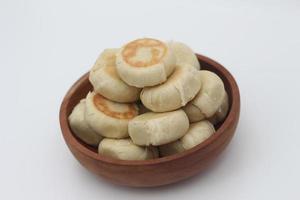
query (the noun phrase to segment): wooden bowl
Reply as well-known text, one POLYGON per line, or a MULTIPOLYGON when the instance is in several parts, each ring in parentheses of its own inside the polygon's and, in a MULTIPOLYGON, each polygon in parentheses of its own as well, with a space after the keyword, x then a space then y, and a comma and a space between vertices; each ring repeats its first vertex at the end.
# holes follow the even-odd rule
POLYGON ((164 185, 177 182, 193 176, 209 166, 209 165, 224 149, 228 144, 232 138, 236 129, 238 123, 240 110, 240 96, 238 87, 233 77, 223 66, 209 58, 201 55, 197 55, 202 69, 213 71, 221 77, 224 82, 229 98, 230 106, 229 112, 225 121, 218 126, 216 133, 204 142, 191 149, 184 152, 169 156, 152 160, 140 161, 130 161, 118 160, 101 156, 97 154, 97 149, 85 144, 74 136, 68 124, 68 117, 76 104, 87 95, 88 91, 93 90, 88 78, 88 73, 81 77, 71 88, 67 93, 62 103, 60 110, 60 124, 64 139, 69 148, 77 160, 85 167, 92 172, 114 183, 128 186, 139 187, 151 187, 164 185))

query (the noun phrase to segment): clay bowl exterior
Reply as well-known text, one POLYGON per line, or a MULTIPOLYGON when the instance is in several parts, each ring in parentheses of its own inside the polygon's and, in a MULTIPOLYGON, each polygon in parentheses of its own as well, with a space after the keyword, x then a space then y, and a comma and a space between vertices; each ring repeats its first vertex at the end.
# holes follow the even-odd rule
POLYGON ((101 156, 97 154, 97 148, 85 144, 74 136, 68 124, 68 117, 75 105, 91 91, 92 87, 88 80, 88 73, 81 77, 71 88, 67 93, 62 103, 60 110, 60 123, 63 136, 68 147, 77 160, 86 168, 93 173, 98 175, 114 183, 128 186, 139 187, 151 187, 169 184, 177 182, 193 176, 207 168, 225 148, 231 140, 235 132, 238 123, 240 110, 240 96, 237 84, 233 77, 223 66, 209 58, 196 54, 201 65, 201 69, 209 70, 214 72, 219 75, 222 79, 229 97, 230 107, 228 115, 224 122, 218 125, 216 133, 204 142, 193 148, 184 152, 170 156, 165 157, 152 160, 140 161, 126 161, 113 159, 101 156))

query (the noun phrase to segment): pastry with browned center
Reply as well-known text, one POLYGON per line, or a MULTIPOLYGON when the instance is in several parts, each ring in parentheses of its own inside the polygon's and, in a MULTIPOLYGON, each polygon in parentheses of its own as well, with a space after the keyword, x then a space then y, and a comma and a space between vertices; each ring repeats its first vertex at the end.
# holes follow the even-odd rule
POLYGON ((174 71, 176 61, 171 49, 169 48, 167 44, 155 39, 146 38, 135 40, 123 46, 117 54, 117 58, 116 62, 117 68, 118 73, 123 81, 132 86, 142 88, 148 86, 152 86, 157 85, 166 81, 168 76, 174 71))
POLYGON ((114 102, 107 99, 100 95, 93 92, 91 92, 87 95, 86 102, 86 108, 85 117, 88 123, 93 130, 99 134, 105 137, 112 138, 124 138, 128 137, 128 122, 136 116, 138 115, 138 109, 137 105, 133 103, 127 104, 114 102))

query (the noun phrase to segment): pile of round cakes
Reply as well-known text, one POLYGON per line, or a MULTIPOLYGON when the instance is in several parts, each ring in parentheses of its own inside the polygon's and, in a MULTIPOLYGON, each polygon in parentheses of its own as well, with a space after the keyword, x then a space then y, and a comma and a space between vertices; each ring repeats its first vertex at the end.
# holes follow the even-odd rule
POLYGON ((81 100, 75 107, 69 117, 70 126, 74 134, 80 139, 89 145, 98 146, 99 154, 105 156, 123 160, 140 160, 153 159, 185 151, 203 142, 215 132, 214 125, 224 120, 228 111, 228 97, 221 79, 213 72, 202 70, 197 58, 192 50, 184 44, 179 42, 163 42, 149 37, 132 41, 118 49, 107 49, 103 51, 90 71, 89 78, 94 90, 88 93, 85 99, 81 100))

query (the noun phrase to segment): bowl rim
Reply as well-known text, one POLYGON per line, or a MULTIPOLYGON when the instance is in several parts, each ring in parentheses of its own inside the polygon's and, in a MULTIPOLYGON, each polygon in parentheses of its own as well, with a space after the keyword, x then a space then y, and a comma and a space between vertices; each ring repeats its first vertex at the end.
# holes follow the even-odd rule
POLYGON ((196 53, 198 60, 202 61, 214 66, 227 80, 230 88, 232 92, 231 99, 231 104, 229 112, 226 118, 216 132, 206 140, 198 145, 190 149, 183 152, 168 156, 149 160, 120 160, 112 158, 102 156, 95 152, 89 149, 79 142, 77 138, 73 135, 68 123, 67 106, 71 96, 75 93, 77 88, 87 79, 88 73, 85 74, 78 80, 73 84, 66 94, 62 102, 60 109, 59 117, 61 129, 64 138, 67 145, 70 145, 77 150, 86 156, 92 159, 103 162, 115 165, 132 166, 150 165, 154 165, 168 162, 180 159, 196 152, 204 149, 218 139, 222 134, 227 129, 234 123, 235 115, 239 115, 240 99, 240 95, 238 86, 234 78, 231 74, 227 69, 217 62, 205 56, 196 53))

